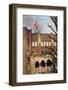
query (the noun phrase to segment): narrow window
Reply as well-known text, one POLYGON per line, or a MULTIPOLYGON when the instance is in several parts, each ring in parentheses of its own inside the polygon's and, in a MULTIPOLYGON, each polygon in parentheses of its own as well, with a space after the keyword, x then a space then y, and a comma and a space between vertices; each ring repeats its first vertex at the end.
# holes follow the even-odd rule
POLYGON ((55 47, 56 46, 56 42, 54 42, 55 47))
POLYGON ((35 41, 35 46, 37 46, 37 41, 35 41))
POLYGON ((34 46, 34 41, 32 41, 32 46, 34 46))
POLYGON ((49 40, 49 46, 51 46, 51 42, 49 40))
POLYGON ((41 46, 43 46, 43 41, 41 41, 41 46))
POLYGON ((44 46, 46 46, 46 41, 44 41, 44 46))

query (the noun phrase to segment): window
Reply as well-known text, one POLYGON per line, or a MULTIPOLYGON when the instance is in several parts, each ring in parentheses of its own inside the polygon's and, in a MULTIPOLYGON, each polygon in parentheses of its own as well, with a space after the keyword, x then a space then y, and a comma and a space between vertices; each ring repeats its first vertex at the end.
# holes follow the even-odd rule
POLYGON ((46 41, 44 41, 44 46, 46 46, 46 41))
POLYGON ((49 40, 49 46, 51 46, 51 42, 49 40))
POLYGON ((48 41, 46 41, 46 46, 48 46, 48 41))
POLYGON ((37 46, 38 42, 37 44, 37 41, 32 41, 32 46, 37 46))
POLYGON ((56 42, 54 42, 55 47, 56 46, 56 42))
POLYGON ((37 41, 34 42, 35 46, 37 46, 37 41))
POLYGON ((41 46, 44 46, 43 41, 41 41, 41 46))
POLYGON ((34 42, 32 40, 32 46, 34 46, 34 42))

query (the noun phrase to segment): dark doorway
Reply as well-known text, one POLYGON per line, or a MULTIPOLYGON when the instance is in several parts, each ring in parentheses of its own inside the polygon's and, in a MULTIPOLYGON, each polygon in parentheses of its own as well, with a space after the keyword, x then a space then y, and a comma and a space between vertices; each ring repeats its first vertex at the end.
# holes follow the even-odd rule
POLYGON ((52 62, 49 58, 47 61, 47 66, 51 66, 52 64, 52 62))
POLYGON ((38 68, 39 67, 39 63, 40 62, 36 61, 35 66, 35 68, 38 68))
POLYGON ((45 67, 45 63, 42 59, 41 64, 42 65, 40 66, 45 67))

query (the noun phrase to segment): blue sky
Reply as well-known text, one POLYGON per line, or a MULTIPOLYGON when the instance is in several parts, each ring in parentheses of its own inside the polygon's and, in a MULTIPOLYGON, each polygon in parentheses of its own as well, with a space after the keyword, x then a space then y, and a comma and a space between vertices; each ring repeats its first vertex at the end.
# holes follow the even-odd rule
MULTIPOLYGON (((23 26, 25 26, 29 28, 31 28, 33 23, 37 21, 38 22, 40 27, 39 28, 40 32, 43 33, 53 33, 53 32, 48 26, 48 25, 53 26, 51 27, 55 30, 53 31, 56 31, 56 28, 53 22, 49 16, 40 15, 42 16, 38 15, 23 15, 23 26)), ((34 31, 36 30, 32 30, 32 33, 36 32, 34 31)))

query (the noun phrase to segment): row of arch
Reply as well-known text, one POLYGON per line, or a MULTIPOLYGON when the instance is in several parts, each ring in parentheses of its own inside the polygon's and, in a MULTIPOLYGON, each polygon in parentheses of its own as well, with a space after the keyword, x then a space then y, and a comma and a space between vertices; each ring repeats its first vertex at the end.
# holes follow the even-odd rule
MULTIPOLYGON (((49 41, 41 41, 41 46, 51 46, 51 42, 49 41)), ((32 41, 32 46, 38 46, 38 42, 36 41, 32 41)), ((54 46, 56 46, 56 42, 54 42, 54 46)))
POLYGON ((35 63, 35 68, 39 68, 39 66, 45 67, 46 66, 51 66, 53 64, 51 60, 49 59, 48 59, 46 64, 44 60, 40 61, 42 62, 40 64, 37 60, 35 63))

